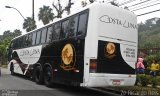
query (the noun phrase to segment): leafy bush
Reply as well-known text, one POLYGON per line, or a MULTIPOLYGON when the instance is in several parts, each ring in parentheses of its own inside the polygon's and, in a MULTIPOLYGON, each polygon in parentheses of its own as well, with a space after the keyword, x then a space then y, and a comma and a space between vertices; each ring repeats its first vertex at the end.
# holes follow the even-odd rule
POLYGON ((152 87, 156 87, 158 84, 158 78, 154 77, 151 79, 152 87))
POLYGON ((137 78, 138 82, 143 86, 147 86, 149 83, 149 77, 145 75, 138 75, 137 78))
POLYGON ((155 54, 152 54, 151 56, 151 54, 146 57, 145 60, 149 63, 147 64, 151 64, 153 60, 159 61, 160 59, 160 53, 159 52, 155 54))

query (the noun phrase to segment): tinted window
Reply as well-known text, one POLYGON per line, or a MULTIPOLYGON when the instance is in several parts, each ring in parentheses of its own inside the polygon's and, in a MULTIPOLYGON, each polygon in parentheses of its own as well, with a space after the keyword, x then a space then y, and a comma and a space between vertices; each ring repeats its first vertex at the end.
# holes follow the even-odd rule
POLYGON ((68 37, 72 37, 76 35, 78 22, 78 16, 74 17, 71 17, 69 23, 69 30, 68 37))
POLYGON ((35 45, 36 39, 36 32, 34 32, 32 36, 32 45, 35 45))
POLYGON ((53 35, 53 40, 58 40, 59 39, 60 31, 61 28, 60 23, 56 23, 54 26, 53 30, 54 28, 54 30, 52 34, 53 34, 52 37, 53 35))
POLYGON ((13 48, 14 50, 16 45, 15 44, 15 40, 13 40, 13 48))
POLYGON ((87 22, 87 13, 83 14, 81 14, 79 18, 79 23, 77 35, 84 35, 86 30, 87 22))
POLYGON ((28 35, 28 46, 31 46, 32 44, 32 33, 28 35))
POLYGON ((38 31, 37 34, 36 40, 36 44, 39 44, 40 43, 41 31, 38 31))
POLYGON ((69 29, 68 22, 69 24, 69 20, 65 20, 67 21, 62 22, 62 28, 60 36, 61 39, 66 38, 67 38, 69 29))
POLYGON ((14 49, 18 48, 18 39, 15 39, 13 42, 13 47, 14 49))
POLYGON ((18 41, 19 43, 19 47, 18 45, 19 48, 23 47, 23 43, 22 45, 23 41, 23 37, 20 37, 18 41))
POLYGON ((28 46, 28 35, 26 35, 25 40, 25 47, 28 46))
POLYGON ((41 42, 41 43, 45 43, 46 38, 47 28, 43 28, 45 29, 42 29, 41 42))
POLYGON ((12 44, 13 49, 15 49, 15 42, 14 41, 16 40, 11 41, 13 42, 13 46, 12 44))
POLYGON ((52 33, 53 29, 51 25, 50 27, 48 27, 47 40, 46 42, 51 42, 52 37, 52 33))
POLYGON ((19 39, 20 38, 16 39, 16 48, 19 48, 19 39))
POLYGON ((26 37, 26 35, 22 37, 22 47, 25 47, 26 45, 26 41, 25 43, 26 37))

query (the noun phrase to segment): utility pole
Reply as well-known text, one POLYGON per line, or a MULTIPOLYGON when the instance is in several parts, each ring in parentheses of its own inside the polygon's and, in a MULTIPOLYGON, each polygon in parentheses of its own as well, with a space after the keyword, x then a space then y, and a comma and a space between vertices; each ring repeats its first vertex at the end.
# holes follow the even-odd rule
POLYGON ((34 0, 32 0, 32 17, 34 21, 34 0))

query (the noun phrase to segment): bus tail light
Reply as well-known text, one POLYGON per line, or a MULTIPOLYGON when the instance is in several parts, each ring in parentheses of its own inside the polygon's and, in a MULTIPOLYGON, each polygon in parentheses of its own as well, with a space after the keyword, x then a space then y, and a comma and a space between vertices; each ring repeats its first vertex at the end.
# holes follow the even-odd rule
POLYGON ((90 73, 96 73, 97 69, 97 59, 90 59, 90 73))

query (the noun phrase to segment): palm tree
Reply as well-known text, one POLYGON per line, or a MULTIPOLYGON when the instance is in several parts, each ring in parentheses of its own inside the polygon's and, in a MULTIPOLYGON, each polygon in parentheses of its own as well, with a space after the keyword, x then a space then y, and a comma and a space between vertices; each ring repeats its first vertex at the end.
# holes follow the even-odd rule
POLYGON ((11 39, 12 38, 6 38, 1 41, 0 42, 0 59, 1 63, 0 61, 1 64, 6 64, 7 60, 7 50, 6 50, 10 43, 11 39))
POLYGON ((54 18, 54 13, 53 13, 51 8, 49 6, 45 6, 45 4, 42 9, 41 7, 38 15, 39 20, 42 20, 43 24, 45 25, 49 23, 51 19, 52 22, 54 18))
POLYGON ((27 20, 26 18, 23 24, 23 29, 26 29, 27 33, 28 32, 32 30, 36 29, 37 25, 36 27, 35 20, 33 18, 29 17, 27 17, 27 20))
POLYGON ((13 38, 13 35, 11 31, 9 30, 5 31, 3 33, 2 39, 9 38, 9 37, 13 38))

